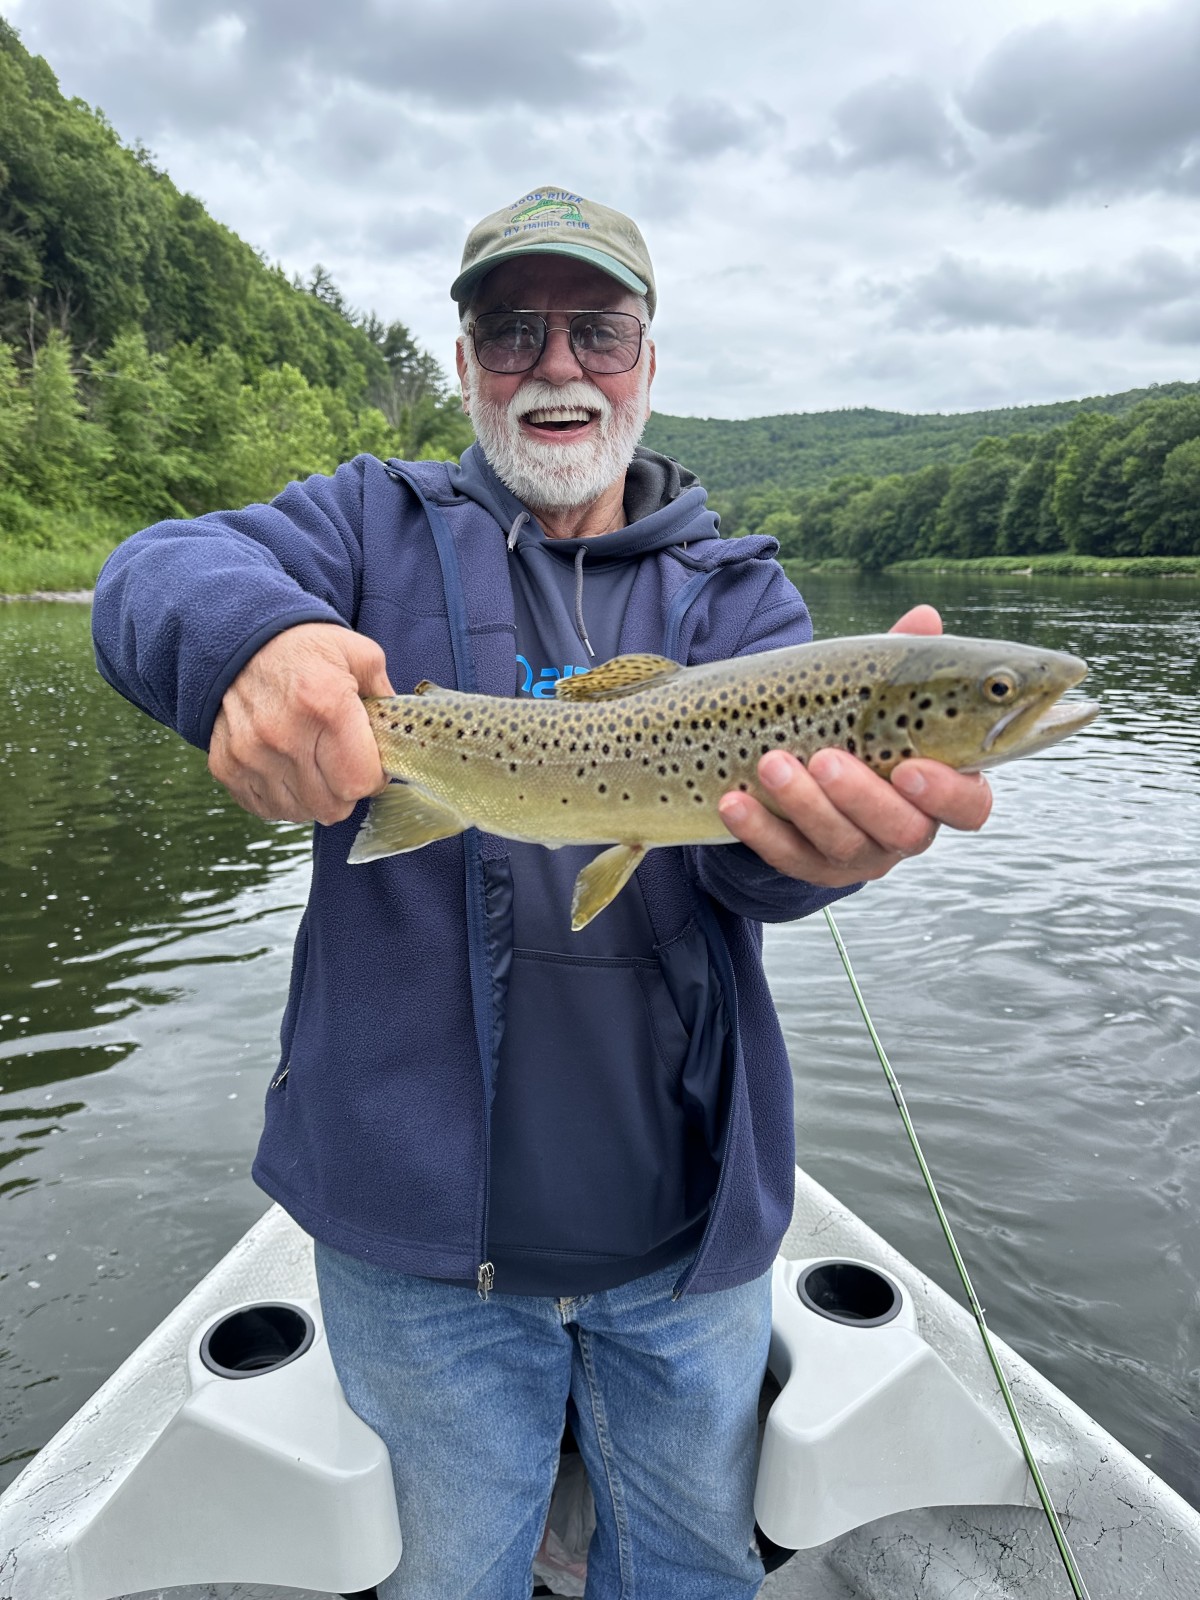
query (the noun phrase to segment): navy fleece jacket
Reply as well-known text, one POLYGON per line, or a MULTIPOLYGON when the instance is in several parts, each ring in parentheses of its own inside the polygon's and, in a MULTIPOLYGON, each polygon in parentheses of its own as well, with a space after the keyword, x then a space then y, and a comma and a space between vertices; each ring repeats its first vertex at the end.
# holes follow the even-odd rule
MULTIPOLYGON (((336 1248, 406 1271, 474 1283, 488 1258, 492 1119, 513 954, 513 873, 507 842, 475 831, 361 868, 345 862, 364 807, 344 823, 314 829, 312 889, 301 927, 254 1176, 309 1232, 336 1248)), ((254 652, 279 631, 305 621, 343 623, 379 641, 398 689, 424 678, 476 692, 512 695, 517 671, 508 528, 464 488, 460 469, 357 458, 331 475, 291 484, 273 503, 149 528, 117 549, 100 577, 93 614, 98 666, 120 693, 204 748, 225 691, 254 652)), ((783 878, 738 844, 652 851, 637 872, 658 971, 650 1009, 679 1035, 678 1092, 715 1168, 701 1239, 681 1269, 679 1292, 717 1289, 748 1280, 769 1266, 790 1217, 794 1156, 790 1067, 761 964, 761 922, 804 916, 840 894, 783 878)), ((655 650, 685 662, 706 661, 804 641, 812 634, 806 610, 763 537, 723 541, 700 486, 680 484, 680 492, 626 530, 646 537, 619 631, 620 650, 655 650)), ((586 1242, 607 1195, 580 1195, 568 1230, 586 1242)), ((638 1125, 638 1085, 632 1082, 615 1114, 638 1125)), ((612 1025, 609 1014, 596 1015, 596 1033, 612 1025)))

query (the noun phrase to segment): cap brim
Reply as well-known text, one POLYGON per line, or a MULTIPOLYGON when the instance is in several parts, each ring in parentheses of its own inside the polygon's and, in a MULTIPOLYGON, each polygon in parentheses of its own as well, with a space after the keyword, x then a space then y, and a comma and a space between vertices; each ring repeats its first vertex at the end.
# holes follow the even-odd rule
POLYGON ((471 289, 492 270, 511 259, 524 255, 551 254, 566 256, 593 265, 633 292, 642 295, 649 295, 649 286, 630 269, 605 252, 580 244, 547 241, 543 243, 522 245, 494 253, 458 276, 450 287, 451 297, 460 305, 471 289))

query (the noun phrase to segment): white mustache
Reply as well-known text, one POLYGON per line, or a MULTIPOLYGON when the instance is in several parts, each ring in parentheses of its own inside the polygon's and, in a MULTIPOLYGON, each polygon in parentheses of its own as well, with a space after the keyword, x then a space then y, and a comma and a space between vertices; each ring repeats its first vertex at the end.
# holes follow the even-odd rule
POLYGON ((575 381, 563 386, 556 386, 539 379, 529 379, 519 388, 506 407, 506 415, 511 425, 516 426, 524 415, 535 410, 559 407, 578 407, 598 413, 602 427, 608 424, 613 412, 612 404, 598 388, 583 381, 575 381))

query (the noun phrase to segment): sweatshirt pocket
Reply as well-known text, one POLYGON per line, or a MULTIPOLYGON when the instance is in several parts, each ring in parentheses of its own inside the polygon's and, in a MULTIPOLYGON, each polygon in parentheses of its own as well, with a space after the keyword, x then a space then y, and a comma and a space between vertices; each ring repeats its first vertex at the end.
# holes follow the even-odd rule
POLYGON ((689 1135, 680 1084, 690 1042, 656 960, 638 957, 585 958, 519 949, 513 951, 500 1063, 492 1114, 492 1177, 489 1237, 505 1247, 613 1257, 639 1257, 680 1232, 692 1219, 687 1210, 689 1135))

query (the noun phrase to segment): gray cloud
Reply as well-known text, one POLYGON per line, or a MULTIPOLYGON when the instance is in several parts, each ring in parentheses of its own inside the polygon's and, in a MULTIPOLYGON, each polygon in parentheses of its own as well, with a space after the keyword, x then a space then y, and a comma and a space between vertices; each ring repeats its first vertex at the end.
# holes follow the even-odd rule
POLYGON ((462 220, 458 215, 427 207, 408 209, 383 204, 362 231, 361 240, 370 253, 381 250, 389 256, 420 254, 424 252, 442 252, 461 246, 463 234, 462 220))
POLYGON ((839 103, 833 113, 835 136, 798 150, 791 160, 797 169, 818 172, 853 172, 866 168, 899 165, 936 172, 954 172, 967 160, 966 146, 932 86, 917 77, 892 75, 854 91, 839 103))
POLYGON ((554 0, 511 0, 502 8, 487 0, 428 0, 419 5, 386 0, 227 0, 218 7, 181 0, 147 0, 149 13, 79 0, 38 0, 37 33, 52 44, 56 68, 85 74, 109 116, 151 140, 174 133, 278 130, 280 117, 312 119, 339 89, 372 91, 400 106, 470 116, 496 108, 538 113, 612 107, 629 97, 631 81, 622 61, 640 26, 622 16, 613 0, 594 0, 588 7, 563 7, 554 0))
POLYGON ((891 323, 898 328, 916 331, 1041 328, 1091 337, 1115 337, 1133 331, 1161 343, 1188 343, 1200 340, 1200 260, 1188 261, 1168 250, 1145 251, 1119 266, 1051 275, 1017 267, 991 265, 947 255, 930 271, 915 275, 898 285, 870 287, 869 293, 892 304, 891 323))
POLYGON ((812 174, 845 175, 872 168, 901 167, 944 175, 981 197, 1041 209, 1079 197, 1116 197, 1150 190, 1200 196, 1200 9, 1193 0, 1176 0, 1165 8, 1121 17, 1090 17, 1076 24, 1057 20, 1013 32, 986 55, 971 80, 949 101, 921 76, 888 76, 854 90, 834 107, 831 135, 794 153, 792 167, 812 174))
POLYGON ((962 113, 984 135, 972 184, 981 192, 1031 206, 1046 206, 1079 194, 1119 194, 1151 188, 1200 194, 1200 11, 1191 0, 1164 9, 1123 18, 1095 19, 1075 28, 1058 21, 1013 34, 992 52, 960 98, 962 113))
POLYGON ((672 101, 661 121, 659 137, 668 157, 686 161, 706 161, 734 150, 748 155, 758 153, 771 136, 779 137, 786 126, 783 118, 769 106, 758 104, 747 110, 737 109, 727 98, 703 97, 679 97, 672 101))

